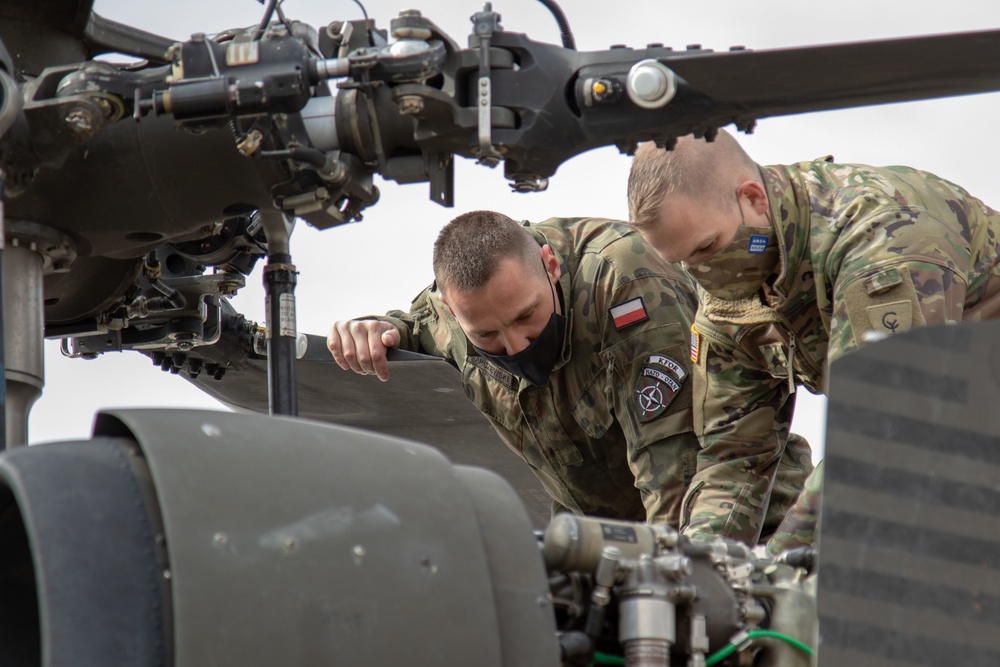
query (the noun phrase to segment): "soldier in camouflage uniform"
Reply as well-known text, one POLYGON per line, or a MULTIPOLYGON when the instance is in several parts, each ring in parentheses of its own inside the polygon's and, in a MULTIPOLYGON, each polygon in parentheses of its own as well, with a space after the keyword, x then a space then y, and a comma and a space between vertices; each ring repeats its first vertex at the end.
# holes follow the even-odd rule
POLYGON ((553 509, 597 516, 664 523, 677 527, 682 497, 695 470, 698 444, 693 433, 687 338, 697 304, 693 285, 683 272, 658 258, 627 224, 595 219, 552 219, 525 227, 501 214, 481 211, 459 216, 442 230, 434 251, 435 283, 415 297, 409 312, 393 311, 386 316, 339 322, 332 327, 327 344, 340 367, 389 379, 385 348, 395 346, 444 358, 462 372, 466 393, 492 424, 505 444, 529 465, 554 500, 553 509))
MULTIPOLYGON (((1000 273, 997 268, 1000 215, 958 186, 929 173, 909 168, 838 164, 827 158, 811 162, 761 167, 752 161, 732 137, 722 132, 715 143, 683 138, 672 153, 647 145, 637 152, 628 186, 633 223, 664 258, 685 263, 706 292, 692 334, 692 358, 695 362, 695 421, 703 446, 697 475, 687 500, 689 532, 726 532, 731 525, 752 532, 760 515, 746 512, 742 497, 765 493, 792 414, 794 389, 799 383, 815 393, 824 392, 827 364, 866 342, 915 327, 994 317, 1000 310, 1000 273)), ((815 514, 819 482, 817 474, 790 521, 796 525, 771 545, 774 550, 811 540, 803 516, 815 514)))

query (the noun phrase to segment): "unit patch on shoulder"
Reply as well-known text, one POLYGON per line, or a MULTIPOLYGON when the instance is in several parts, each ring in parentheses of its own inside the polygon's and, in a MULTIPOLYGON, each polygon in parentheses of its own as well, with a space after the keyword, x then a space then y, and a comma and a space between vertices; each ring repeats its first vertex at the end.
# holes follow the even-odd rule
POLYGON ((873 305, 867 307, 867 311, 872 330, 889 335, 906 331, 912 327, 913 319, 913 307, 911 301, 896 301, 896 302, 873 305))
POLYGON ((609 309, 609 313, 613 321, 615 328, 619 330, 633 324, 642 322, 648 319, 648 315, 641 297, 637 297, 628 301, 613 306, 609 309))
POLYGON ((672 359, 661 355, 651 355, 641 369, 635 384, 637 412, 640 423, 648 422, 662 415, 682 388, 687 375, 685 368, 672 359))
POLYGON ((891 266, 882 268, 875 273, 853 281, 844 289, 843 300, 856 344, 863 345, 868 341, 868 334, 873 333, 880 337, 897 334, 926 324, 912 277, 906 266, 891 266))
POLYGON ((700 360, 701 344, 701 334, 695 329, 695 325, 693 323, 690 329, 690 357, 693 364, 698 364, 700 360))

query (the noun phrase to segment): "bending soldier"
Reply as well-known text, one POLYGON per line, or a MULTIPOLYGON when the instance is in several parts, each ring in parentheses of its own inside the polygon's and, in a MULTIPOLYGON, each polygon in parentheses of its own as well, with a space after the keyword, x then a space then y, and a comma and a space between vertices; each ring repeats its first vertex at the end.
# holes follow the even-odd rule
POLYGON ((467 394, 486 417, 509 448, 529 465, 554 501, 553 510, 678 525, 684 493, 695 469, 699 443, 693 434, 687 341, 697 302, 693 287, 686 275, 655 255, 624 223, 594 219, 555 219, 523 226, 499 213, 480 211, 459 216, 443 229, 434 248, 435 283, 417 296, 408 312, 392 311, 387 316, 334 323, 327 344, 340 367, 388 379, 386 348, 397 346, 442 357, 462 371, 467 394))
MULTIPOLYGON (((735 488, 764 490, 775 476, 774 461, 784 444, 797 383, 816 393, 824 391, 827 364, 868 341, 915 327, 994 317, 1000 308, 997 260, 1000 215, 956 185, 927 172, 905 167, 882 167, 834 163, 831 158, 789 165, 758 166, 731 136, 723 131, 713 143, 683 137, 672 152, 644 144, 635 155, 629 179, 629 206, 634 227, 668 261, 683 261, 705 292, 692 334, 692 358, 695 362, 695 419, 703 450, 689 500, 692 531, 721 532, 733 519, 725 504, 735 488)), ((810 540, 799 510, 790 520, 796 523, 792 545, 810 540)), ((818 507, 814 498, 804 498, 803 508, 818 507)))

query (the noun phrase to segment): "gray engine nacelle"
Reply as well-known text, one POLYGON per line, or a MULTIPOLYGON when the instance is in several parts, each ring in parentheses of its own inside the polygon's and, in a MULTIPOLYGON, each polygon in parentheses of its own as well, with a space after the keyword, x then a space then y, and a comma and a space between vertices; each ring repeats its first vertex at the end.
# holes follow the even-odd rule
POLYGON ((432 448, 350 429, 276 417, 189 410, 128 410, 99 414, 93 439, 16 449, 0 455, 0 664, 16 667, 108 664, 163 665, 475 664, 497 666, 558 665, 559 653, 544 564, 525 511, 511 487, 491 472, 453 465, 432 448))

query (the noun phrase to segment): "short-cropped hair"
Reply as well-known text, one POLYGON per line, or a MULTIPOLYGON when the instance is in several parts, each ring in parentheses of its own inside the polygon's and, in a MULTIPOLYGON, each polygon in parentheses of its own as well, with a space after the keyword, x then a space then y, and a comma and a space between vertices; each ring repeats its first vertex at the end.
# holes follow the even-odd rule
POLYGON ((539 260, 539 245, 532 236, 522 225, 503 214, 491 211, 474 211, 457 216, 442 229, 434 245, 433 267, 438 289, 446 293, 452 289, 464 292, 474 292, 483 289, 496 272, 499 262, 513 256, 521 261, 529 272, 533 263, 542 266, 539 260))
POLYGON ((758 178, 758 167, 732 135, 721 129, 713 143, 691 136, 680 137, 672 151, 657 147, 652 141, 640 144, 632 161, 627 186, 630 222, 638 229, 649 228, 657 223, 661 207, 670 196, 682 195, 696 199, 707 206, 731 205, 733 198, 732 190, 745 178, 758 178))

